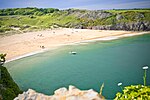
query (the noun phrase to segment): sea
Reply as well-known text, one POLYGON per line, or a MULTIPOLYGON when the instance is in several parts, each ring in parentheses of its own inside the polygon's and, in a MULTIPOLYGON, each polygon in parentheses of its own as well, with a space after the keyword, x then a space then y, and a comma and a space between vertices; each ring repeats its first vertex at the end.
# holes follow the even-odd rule
POLYGON ((147 71, 147 85, 150 85, 150 38, 150 34, 145 34, 143 35, 135 36, 117 39, 115 40, 99 41, 95 41, 79 43, 63 46, 56 49, 47 51, 42 53, 40 53, 27 57, 26 57, 6 63, 5 65, 14 80, 19 86, 23 91, 27 91, 30 88, 35 90, 38 92, 50 95, 54 94, 54 91, 59 88, 64 87, 68 88, 69 85, 72 85, 82 90, 92 89, 99 92, 101 86, 104 82, 104 86, 102 94, 106 99, 111 99, 115 98, 115 94, 122 91, 120 87, 118 87, 118 83, 122 83, 122 87, 128 86, 132 85, 143 84, 143 79, 144 71, 141 67, 149 66, 149 69, 147 71), (76 52, 76 54, 71 54, 70 51, 76 52))

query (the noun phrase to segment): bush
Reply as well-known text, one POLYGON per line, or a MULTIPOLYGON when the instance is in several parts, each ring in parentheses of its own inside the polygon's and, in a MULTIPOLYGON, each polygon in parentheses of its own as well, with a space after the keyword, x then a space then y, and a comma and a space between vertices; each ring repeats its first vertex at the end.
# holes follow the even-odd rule
POLYGON ((11 28, 0 28, 0 32, 4 32, 12 30, 11 28))
POLYGON ((116 95, 116 96, 115 100, 150 100, 150 87, 149 86, 137 85, 132 85, 130 86, 124 87, 123 93, 118 92, 116 95))
POLYGON ((22 92, 19 88, 17 84, 14 82, 6 68, 2 66, 0 66, 1 73, 0 88, 0 93, 2 97, 3 100, 12 100, 17 96, 18 96, 19 93, 23 93, 22 92))
POLYGON ((122 86, 122 83, 118 83, 118 87, 119 85, 123 91, 124 92, 122 93, 118 92, 116 95, 116 96, 115 100, 150 100, 150 86, 146 86, 146 71, 148 70, 148 66, 144 66, 142 69, 144 70, 144 74, 143 78, 144 86, 142 85, 133 85, 124 87, 124 90, 123 90, 121 84, 122 86))

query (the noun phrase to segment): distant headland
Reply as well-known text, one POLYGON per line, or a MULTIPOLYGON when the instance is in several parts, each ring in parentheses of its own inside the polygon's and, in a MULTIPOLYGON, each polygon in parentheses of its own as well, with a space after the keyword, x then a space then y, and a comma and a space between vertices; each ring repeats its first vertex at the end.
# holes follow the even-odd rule
POLYGON ((0 9, 0 20, 1 18, 0 24, 1 22, 0 29, 0 35, 8 35, 18 33, 22 33, 32 31, 43 30, 48 29, 61 27, 66 28, 87 29, 106 30, 116 30, 137 31, 150 31, 150 18, 149 14, 150 12, 150 8, 136 9, 122 9, 102 10, 94 10, 72 9, 61 10, 54 8, 34 8, 28 7, 26 8, 18 8, 4 9, 0 9))

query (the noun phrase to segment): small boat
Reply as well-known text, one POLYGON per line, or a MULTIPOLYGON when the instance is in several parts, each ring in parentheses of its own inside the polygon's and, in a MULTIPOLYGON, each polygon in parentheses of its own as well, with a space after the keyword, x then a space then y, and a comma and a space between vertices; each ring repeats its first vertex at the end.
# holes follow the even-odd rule
POLYGON ((78 54, 76 53, 78 52, 76 52, 72 51, 68 53, 75 55, 78 54))

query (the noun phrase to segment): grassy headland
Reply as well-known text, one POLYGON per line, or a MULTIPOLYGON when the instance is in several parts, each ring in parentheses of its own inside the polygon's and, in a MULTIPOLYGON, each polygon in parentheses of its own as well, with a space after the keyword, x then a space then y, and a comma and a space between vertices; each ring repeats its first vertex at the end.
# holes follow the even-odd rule
POLYGON ((62 10, 51 8, 44 8, 46 9, 38 8, 14 8, 12 9, 0 9, 0 35, 8 35, 16 33, 20 33, 29 31, 33 31, 47 29, 58 27, 73 28, 77 28, 81 29, 85 28, 92 29, 97 29, 116 30, 128 30, 141 31, 145 31, 150 30, 150 9, 143 9, 117 10, 88 10, 72 9, 62 10))

